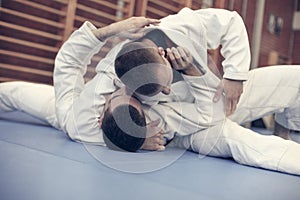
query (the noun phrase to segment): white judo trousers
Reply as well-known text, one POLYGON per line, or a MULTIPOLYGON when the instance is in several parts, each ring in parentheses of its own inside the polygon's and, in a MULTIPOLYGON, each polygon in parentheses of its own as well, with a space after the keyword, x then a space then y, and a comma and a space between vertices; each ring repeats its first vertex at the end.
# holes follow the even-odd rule
POLYGON ((43 123, 48 124, 60 130, 58 123, 55 111, 55 98, 54 87, 49 85, 44 84, 40 84, 28 82, 18 81, 13 82, 8 82, 0 83, 0 113, 3 118, 5 118, 5 113, 19 111, 26 113, 39 120, 43 123))
MULTIPOLYGON (((274 66, 277 68, 267 67, 258 69, 249 73, 249 80, 245 82, 244 88, 244 92, 241 97, 236 112, 230 118, 233 122, 242 123, 254 120, 268 114, 275 113, 275 118, 276 122, 287 128, 300 131, 300 66, 282 66, 274 66)), ((227 144, 231 149, 223 152, 229 152, 237 162, 284 172, 294 173, 300 175, 300 145, 292 141, 282 139, 275 136, 265 136, 257 134, 250 130, 240 127, 233 123, 229 122, 225 122, 224 131, 223 135, 227 138, 227 144)))
POLYGON ((249 80, 245 82, 243 90, 244 91, 240 98, 236 112, 229 118, 232 120, 240 124, 260 118, 267 114, 276 113, 275 116, 276 121, 283 126, 292 130, 300 130, 300 65, 282 65, 280 66, 275 66, 265 67, 250 71, 249 76, 249 80))
POLYGON ((295 130, 300 130, 300 66, 292 66, 286 65, 284 66, 274 66, 262 68, 250 71, 248 80, 244 84, 243 92, 240 99, 237 109, 233 115, 221 122, 197 133, 187 136, 178 136, 174 138, 173 143, 177 146, 184 148, 188 148, 203 155, 222 157, 232 157, 237 163, 258 167, 300 175, 300 144, 274 136, 265 136, 243 127, 239 125, 256 119, 268 114, 275 113, 277 122, 286 127, 295 130))

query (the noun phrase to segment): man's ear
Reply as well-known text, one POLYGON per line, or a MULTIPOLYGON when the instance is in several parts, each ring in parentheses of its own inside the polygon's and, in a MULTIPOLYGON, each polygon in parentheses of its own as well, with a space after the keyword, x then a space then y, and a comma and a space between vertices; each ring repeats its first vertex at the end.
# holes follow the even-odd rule
POLYGON ((158 47, 157 49, 159 54, 160 55, 164 57, 165 57, 165 51, 162 47, 158 47))

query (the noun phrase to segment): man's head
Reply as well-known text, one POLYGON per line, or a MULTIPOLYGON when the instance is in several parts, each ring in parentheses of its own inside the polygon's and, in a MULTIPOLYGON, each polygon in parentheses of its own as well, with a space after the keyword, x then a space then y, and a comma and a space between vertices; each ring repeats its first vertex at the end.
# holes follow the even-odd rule
POLYGON ((125 87, 110 95, 111 96, 107 101, 101 117, 101 127, 103 131, 103 137, 106 144, 110 149, 117 150, 133 152, 137 151, 143 144, 146 137, 147 130, 146 126, 146 122, 144 114, 140 104, 136 99, 126 94, 125 87))
POLYGON ((152 96, 158 94, 159 92, 163 92, 167 95, 170 91, 169 88, 173 79, 172 70, 170 64, 165 57, 165 53, 163 49, 158 47, 154 45, 148 45, 142 42, 133 42, 127 44, 121 49, 116 58, 115 63, 115 70, 117 75, 126 86, 131 89, 135 93, 148 96, 152 96))

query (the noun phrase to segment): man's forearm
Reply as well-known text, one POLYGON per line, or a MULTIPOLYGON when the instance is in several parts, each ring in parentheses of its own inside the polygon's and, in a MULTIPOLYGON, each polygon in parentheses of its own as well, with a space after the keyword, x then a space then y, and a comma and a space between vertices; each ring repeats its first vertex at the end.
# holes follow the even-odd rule
POLYGON ((74 32, 70 37, 63 45, 59 51, 56 57, 55 62, 54 77, 54 82, 56 101, 56 110, 58 118, 60 124, 64 127, 66 117, 65 117, 75 101, 82 91, 84 87, 84 75, 86 71, 87 66, 91 61, 92 56, 101 48, 101 43, 93 34, 91 30, 91 26, 92 26, 89 22, 85 22, 84 25, 74 32))

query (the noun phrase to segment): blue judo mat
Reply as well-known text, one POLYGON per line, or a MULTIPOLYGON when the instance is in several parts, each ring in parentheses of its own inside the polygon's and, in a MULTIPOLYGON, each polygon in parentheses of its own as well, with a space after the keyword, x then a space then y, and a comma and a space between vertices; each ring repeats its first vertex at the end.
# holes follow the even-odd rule
POLYGON ((175 200, 179 199, 198 200, 264 200, 268 199, 277 200, 300 200, 300 177, 273 171, 240 165, 230 159, 225 159, 202 156, 191 152, 170 148, 163 152, 152 152, 128 153, 111 151, 104 147, 77 143, 72 141, 62 132, 47 126, 4 120, 0 120, 0 154, 1 158, 0 171, 0 198, 4 200, 54 200, 67 199, 104 200, 135 199, 152 200, 168 199, 175 200))

